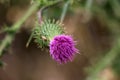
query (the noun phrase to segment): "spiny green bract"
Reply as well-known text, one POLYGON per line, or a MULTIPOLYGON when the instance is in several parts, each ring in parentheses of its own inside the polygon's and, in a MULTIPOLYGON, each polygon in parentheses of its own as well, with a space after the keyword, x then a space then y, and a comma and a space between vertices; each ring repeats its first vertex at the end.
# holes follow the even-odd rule
POLYGON ((33 37, 35 40, 35 41, 38 45, 40 47, 48 46, 49 45, 49 41, 52 40, 53 37, 57 35, 63 34, 64 32, 63 31, 62 24, 61 23, 57 21, 57 22, 54 20, 44 20, 41 24, 37 23, 36 22, 36 26, 34 30, 33 31, 33 37))

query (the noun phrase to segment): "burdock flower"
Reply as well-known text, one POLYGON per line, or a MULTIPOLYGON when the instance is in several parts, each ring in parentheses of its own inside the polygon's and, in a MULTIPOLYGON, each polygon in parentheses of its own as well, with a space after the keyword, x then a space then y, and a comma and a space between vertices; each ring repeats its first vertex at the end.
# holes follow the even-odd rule
POLYGON ((50 54, 54 60, 61 64, 64 63, 68 63, 66 62, 72 61, 76 53, 78 53, 78 51, 75 47, 75 42, 72 38, 71 36, 65 35, 57 35, 59 36, 55 36, 50 42, 50 46, 49 44, 50 48, 50 54))

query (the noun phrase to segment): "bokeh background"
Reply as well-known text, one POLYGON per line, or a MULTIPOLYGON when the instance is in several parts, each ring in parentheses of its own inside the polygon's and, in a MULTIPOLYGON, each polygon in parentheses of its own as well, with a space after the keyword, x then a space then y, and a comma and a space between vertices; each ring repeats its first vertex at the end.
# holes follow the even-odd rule
MULTIPOLYGON (((94 66, 102 60, 113 47, 113 45, 116 41, 117 38, 119 38, 120 28, 120 0, 71 0, 71 2, 67 9, 67 13, 66 14, 63 22, 66 29, 67 34, 73 35, 75 40, 77 41, 77 46, 75 46, 79 49, 80 53, 81 54, 77 54, 73 62, 68 62, 70 63, 60 65, 53 60, 52 59, 49 54, 49 50, 47 49, 42 49, 38 48, 36 44, 32 41, 27 49, 26 46, 25 46, 30 35, 31 31, 34 26, 36 16, 36 12, 32 12, 34 13, 22 24, 20 29, 19 31, 15 36, 10 46, 5 52, 1 59, 5 64, 5 66, 0 68, 0 80, 87 80, 90 75, 94 72, 94 70, 93 66, 94 66), (90 69, 93 68, 92 72, 88 69, 90 69)), ((29 0, 0 0, 0 29, 1 31, 4 26, 8 26, 10 27, 15 23, 20 20, 20 19, 26 12, 31 5, 31 1, 29 0)), ((99 71, 99 73, 97 77, 97 79, 91 79, 94 80, 120 80, 120 54, 116 54, 118 55, 108 64, 100 64, 101 65, 105 65, 105 67, 99 71)), ((45 19, 46 18, 54 18, 59 20, 62 12, 63 6, 66 2, 68 0, 65 0, 65 2, 56 6, 52 7, 49 9, 45 10, 43 14, 45 19)), ((6 35, 5 33, 0 33, 0 37, 1 41, 3 40, 6 35)), ((117 51, 112 53, 114 57, 114 54, 118 52, 117 51)), ((43 0, 43 2, 46 1, 52 1, 50 0, 43 0)), ((100 67, 98 67, 99 65, 95 67, 95 69, 100 67)))

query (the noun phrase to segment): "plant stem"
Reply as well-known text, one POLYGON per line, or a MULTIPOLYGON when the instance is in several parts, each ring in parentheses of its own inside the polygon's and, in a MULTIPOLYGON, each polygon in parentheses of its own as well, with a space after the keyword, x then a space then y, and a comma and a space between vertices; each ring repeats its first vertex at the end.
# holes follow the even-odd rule
POLYGON ((91 75, 86 79, 89 80, 99 80, 98 76, 101 71, 106 67, 112 64, 113 61, 117 56, 120 52, 119 48, 120 50, 120 37, 118 40, 117 38, 117 43, 115 44, 114 45, 111 51, 104 57, 93 67, 92 68, 90 73, 91 75))
MULTIPOLYGON (((48 9, 49 8, 53 7, 63 2, 63 0, 58 0, 60 1, 56 1, 55 3, 45 6, 43 6, 38 12, 37 14, 38 20, 39 25, 42 21, 42 18, 44 10, 48 9)), ((33 37, 33 31, 29 38, 26 44, 26 47, 28 47, 33 37)))
POLYGON ((31 6, 24 16, 9 29, 13 31, 13 34, 7 34, 3 40, 2 41, 0 47, 0 56, 2 56, 3 51, 9 43, 10 44, 11 44, 13 39, 15 35, 18 31, 23 23, 32 13, 38 9, 39 5, 40 4, 33 4, 35 5, 31 6))
POLYGON ((92 7, 93 0, 87 0, 86 5, 86 7, 85 7, 87 11, 90 11, 92 7))
POLYGON ((61 23, 62 23, 64 19, 67 12, 68 7, 70 3, 70 1, 67 1, 64 5, 63 10, 61 16, 61 20, 60 18, 61 23))
POLYGON ((55 3, 45 6, 42 7, 38 12, 38 18, 40 19, 39 22, 42 20, 43 12, 47 9, 51 7, 53 7, 63 2, 63 0, 58 0, 60 1, 56 1, 55 3))
POLYGON ((6 47, 12 40, 10 36, 6 36, 2 42, 2 44, 0 46, 0 58, 2 55, 2 51, 3 53, 4 48, 6 48, 6 47))

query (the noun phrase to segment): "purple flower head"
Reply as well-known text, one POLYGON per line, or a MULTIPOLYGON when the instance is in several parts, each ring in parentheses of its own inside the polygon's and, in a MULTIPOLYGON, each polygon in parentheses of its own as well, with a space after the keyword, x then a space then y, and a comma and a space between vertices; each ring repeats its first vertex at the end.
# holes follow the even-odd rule
POLYGON ((75 48, 75 43, 71 36, 65 35, 60 35, 56 36, 52 39, 54 40, 51 40, 49 47, 50 45, 50 54, 54 60, 61 64, 64 63, 66 63, 73 60, 75 54, 78 53, 78 49, 75 48))

